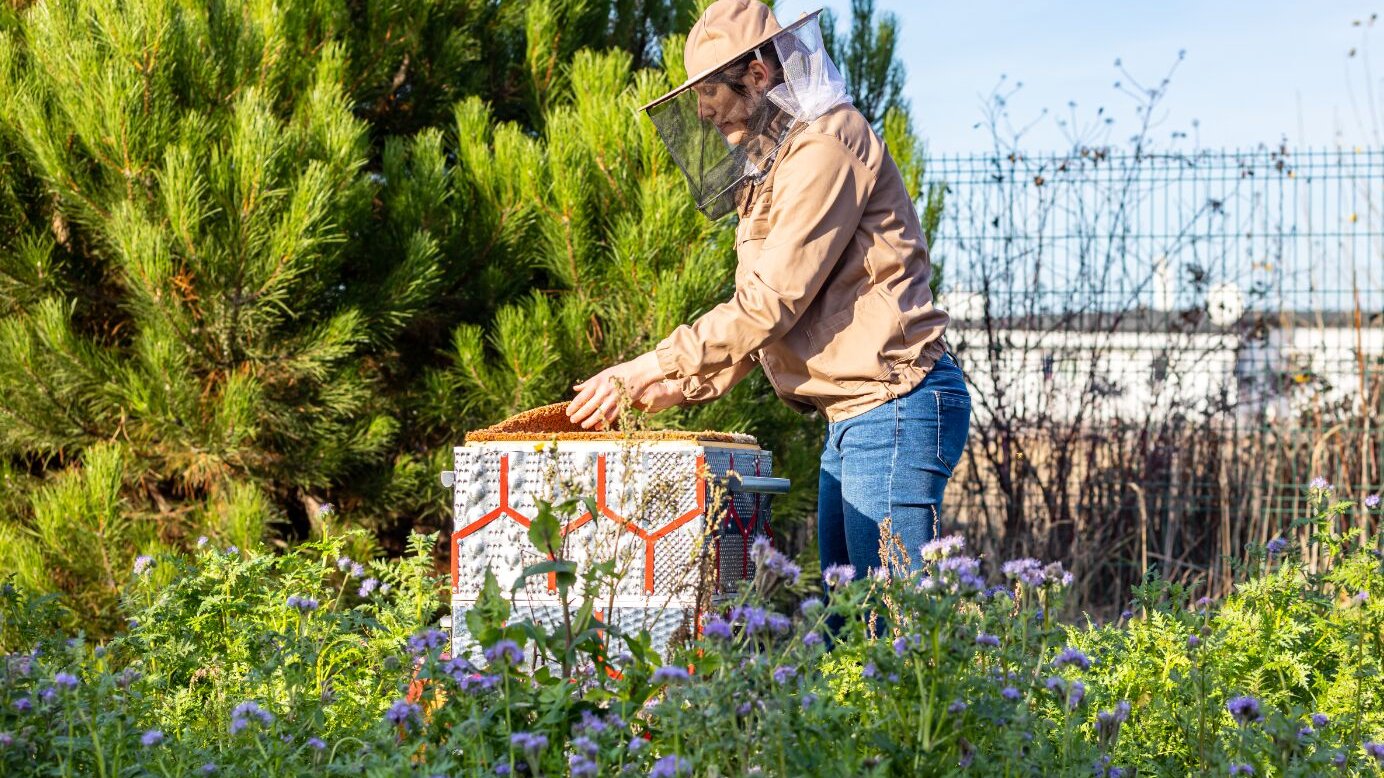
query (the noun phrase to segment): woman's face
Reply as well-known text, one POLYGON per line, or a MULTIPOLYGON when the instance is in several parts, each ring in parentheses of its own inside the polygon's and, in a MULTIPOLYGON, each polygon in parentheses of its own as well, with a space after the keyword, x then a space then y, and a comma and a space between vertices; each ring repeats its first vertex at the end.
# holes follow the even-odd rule
POLYGON ((713 124, 731 145, 741 145, 750 138, 750 119, 756 107, 764 97, 769 80, 768 70, 764 64, 755 61, 750 63, 744 76, 740 81, 749 95, 743 95, 726 83, 706 82, 693 87, 697 93, 699 118, 713 124))

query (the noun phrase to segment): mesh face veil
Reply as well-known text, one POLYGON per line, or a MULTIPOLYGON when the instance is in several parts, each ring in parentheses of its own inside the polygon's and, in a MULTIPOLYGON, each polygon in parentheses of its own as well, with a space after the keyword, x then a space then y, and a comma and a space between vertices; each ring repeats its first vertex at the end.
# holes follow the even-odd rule
POLYGON ((644 108, 688 183, 698 209, 713 221, 737 209, 747 186, 768 174, 781 147, 796 126, 811 121, 840 104, 851 102, 844 83, 824 45, 816 13, 805 16, 747 53, 708 72, 702 73, 644 108), (743 75, 745 57, 764 63, 771 75, 770 88, 757 93, 737 77, 743 75))

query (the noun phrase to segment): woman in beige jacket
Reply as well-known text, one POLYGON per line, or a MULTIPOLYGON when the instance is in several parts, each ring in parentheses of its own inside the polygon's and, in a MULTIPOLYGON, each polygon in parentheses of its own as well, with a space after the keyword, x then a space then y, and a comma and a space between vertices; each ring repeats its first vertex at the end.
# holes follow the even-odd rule
POLYGON ((733 297, 668 335, 654 350, 579 383, 567 413, 587 429, 613 420, 624 392, 650 411, 720 397, 759 363, 779 396, 799 410, 821 412, 829 421, 819 481, 818 531, 821 566, 850 565, 861 574, 880 565, 880 523, 886 518, 916 569, 922 545, 936 536, 942 492, 966 444, 971 403, 961 372, 942 340, 949 317, 932 303, 928 252, 913 202, 884 143, 852 104, 821 42, 815 13, 783 29, 766 6, 756 0, 717 0, 690 31, 684 52, 689 81, 645 108, 688 179, 699 208, 711 218, 738 212, 736 285, 733 297))

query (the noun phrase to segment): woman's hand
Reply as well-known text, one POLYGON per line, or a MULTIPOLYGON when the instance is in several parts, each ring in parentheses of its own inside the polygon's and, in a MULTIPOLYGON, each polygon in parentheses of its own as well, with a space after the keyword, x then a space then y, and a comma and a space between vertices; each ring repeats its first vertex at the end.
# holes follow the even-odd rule
POLYGON ((593 377, 579 383, 573 387, 577 394, 567 407, 567 413, 571 421, 585 429, 608 425, 618 414, 622 399, 640 400, 653 384, 662 381, 663 374, 655 352, 648 352, 635 359, 607 368, 593 377))
POLYGON ((648 413, 658 413, 681 404, 685 399, 679 382, 671 380, 664 380, 654 383, 636 400, 635 406, 648 413))

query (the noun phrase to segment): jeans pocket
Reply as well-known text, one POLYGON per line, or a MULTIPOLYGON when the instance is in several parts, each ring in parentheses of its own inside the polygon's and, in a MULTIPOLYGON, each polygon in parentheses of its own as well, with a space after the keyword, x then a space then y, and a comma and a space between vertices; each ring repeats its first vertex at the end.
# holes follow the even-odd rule
POLYGON ((933 390, 932 394, 936 416, 936 456, 950 477, 959 462, 965 448, 969 433, 971 406, 971 400, 968 394, 953 391, 933 390))

